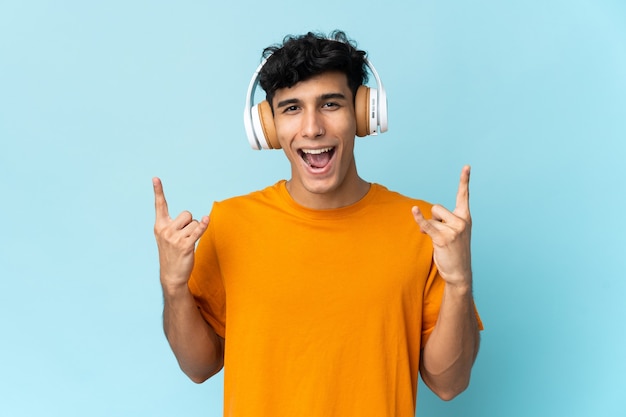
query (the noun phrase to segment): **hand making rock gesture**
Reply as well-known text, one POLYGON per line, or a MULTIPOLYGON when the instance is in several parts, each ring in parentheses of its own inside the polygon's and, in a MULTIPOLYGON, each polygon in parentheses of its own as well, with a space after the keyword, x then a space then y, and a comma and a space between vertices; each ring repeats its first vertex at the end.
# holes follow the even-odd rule
POLYGON ((153 178, 156 216, 154 231, 159 253, 160 274, 163 287, 175 288, 186 285, 192 271, 194 260, 195 245, 207 228, 209 223, 209 216, 202 217, 200 221, 193 219, 192 214, 185 210, 174 219, 170 217, 166 200, 164 194, 162 184, 159 178, 153 178))
POLYGON ((469 190, 470 166, 464 166, 462 170, 456 200, 456 208, 451 212, 440 205, 433 205, 432 210, 432 219, 426 219, 417 206, 412 208, 413 215, 422 232, 428 235, 432 240, 434 248, 434 261, 443 279, 449 284, 454 286, 471 288, 472 281, 471 260, 471 228, 472 224, 469 206, 469 190))

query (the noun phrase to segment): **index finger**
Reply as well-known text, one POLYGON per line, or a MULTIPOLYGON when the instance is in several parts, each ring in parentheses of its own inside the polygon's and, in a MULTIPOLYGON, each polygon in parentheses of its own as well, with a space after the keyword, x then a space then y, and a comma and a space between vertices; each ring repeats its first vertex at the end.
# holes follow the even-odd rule
POLYGON ((457 192, 455 214, 469 216, 469 184, 471 167, 467 165, 463 167, 460 178, 458 190, 457 192))
POLYGON ((156 217, 157 221, 161 219, 165 219, 169 218, 169 213, 167 203, 164 195, 162 183, 158 177, 154 177, 152 181, 153 181, 153 185, 155 197, 155 205, 156 217))

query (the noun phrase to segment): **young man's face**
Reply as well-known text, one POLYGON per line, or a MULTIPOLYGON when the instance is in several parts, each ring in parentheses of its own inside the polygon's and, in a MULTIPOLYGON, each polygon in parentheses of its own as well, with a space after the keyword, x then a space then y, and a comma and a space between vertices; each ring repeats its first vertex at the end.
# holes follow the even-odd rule
POLYGON ((340 72, 326 72, 288 88, 277 89, 273 99, 274 119, 278 139, 291 165, 292 177, 288 184, 289 192, 298 203, 313 208, 332 208, 351 204, 363 196, 364 183, 357 175, 353 152, 356 126, 353 95, 347 83, 346 75, 340 72))

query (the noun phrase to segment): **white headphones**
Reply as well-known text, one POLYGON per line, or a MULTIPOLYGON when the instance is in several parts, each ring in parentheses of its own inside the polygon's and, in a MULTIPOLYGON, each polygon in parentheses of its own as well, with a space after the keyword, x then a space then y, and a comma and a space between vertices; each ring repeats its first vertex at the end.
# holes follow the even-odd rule
MULTIPOLYGON (((377 88, 372 88, 362 85, 358 88, 355 99, 355 110, 357 126, 357 136, 361 137, 385 132, 388 130, 387 97, 381 80, 374 66, 365 57, 365 63, 376 80, 377 88)), ((254 92, 259 81, 259 74, 267 59, 264 59, 254 73, 249 85, 244 111, 244 124, 248 140, 252 148, 256 150, 267 149, 281 149, 276 133, 271 109, 269 103, 265 100, 258 104, 252 105, 254 92)))

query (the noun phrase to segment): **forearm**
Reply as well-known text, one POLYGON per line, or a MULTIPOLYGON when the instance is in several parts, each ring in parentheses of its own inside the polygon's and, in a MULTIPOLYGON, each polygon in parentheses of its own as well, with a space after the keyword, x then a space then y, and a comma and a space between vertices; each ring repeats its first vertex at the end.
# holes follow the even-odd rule
POLYGON ((202 382, 219 371, 223 365, 223 340, 217 335, 213 329, 202 317, 189 290, 186 286, 174 289, 163 287, 164 301, 163 323, 165 334, 183 372, 196 383, 202 382))
POLYGON ((446 400, 452 399, 468 386, 472 367, 479 349, 479 335, 477 319, 475 313, 471 287, 456 287, 446 283, 438 320, 436 325, 424 349, 421 364, 421 371, 423 380, 437 395, 446 400))

